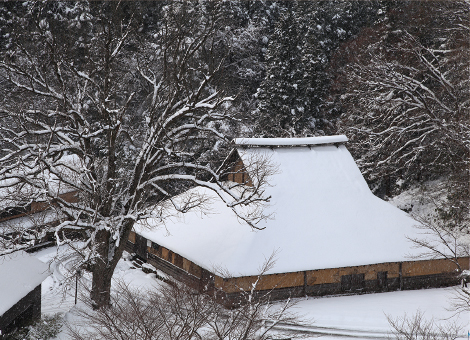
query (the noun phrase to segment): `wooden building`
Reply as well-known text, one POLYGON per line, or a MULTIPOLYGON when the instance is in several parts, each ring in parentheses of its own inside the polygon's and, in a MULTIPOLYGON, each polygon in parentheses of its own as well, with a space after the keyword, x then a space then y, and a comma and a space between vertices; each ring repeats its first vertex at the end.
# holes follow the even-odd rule
MULTIPOLYGON (((79 201, 79 195, 77 189, 69 185, 46 170, 42 173, 44 189, 40 190, 36 187, 28 184, 18 185, 11 185, 12 179, 0 181, 0 239, 10 240, 15 239, 19 236, 23 236, 30 237, 26 234, 34 235, 38 231, 42 231, 46 227, 52 227, 57 225, 64 220, 65 216, 51 209, 55 204, 55 200, 59 199, 75 203, 79 201)), ((60 171, 65 177, 69 176, 73 179, 74 173, 68 167, 78 167, 82 166, 80 159, 73 155, 67 155, 62 157, 63 165, 59 167, 60 171)), ((34 243, 43 243, 44 241, 53 239, 53 235, 49 234, 41 239, 25 239, 24 242, 34 241, 34 243)))
MULTIPOLYGON (((258 269, 272 253, 276 252, 276 264, 256 285, 257 294, 272 291, 272 297, 277 298, 311 295, 338 294, 445 286, 457 283, 456 266, 449 261, 441 259, 412 260, 412 256, 422 251, 413 247, 407 237, 419 237, 416 222, 404 212, 373 195, 345 145, 346 136, 330 136, 293 139, 236 139, 237 147, 228 157, 221 169, 228 169, 227 181, 250 184, 249 163, 261 158, 270 160, 278 169, 265 193, 272 198, 266 210, 273 217, 258 225, 265 230, 254 231, 239 221, 233 212, 210 189, 198 187, 191 189, 189 193, 203 195, 212 199, 212 212, 207 215, 195 210, 165 222, 166 228, 158 228, 157 220, 150 219, 136 226, 127 243, 127 249, 166 273, 197 288, 217 290, 229 305, 236 304, 241 290, 250 290, 258 278, 258 269)), ((459 258, 461 269, 468 269, 469 258, 459 258)))
POLYGON ((41 282, 50 274, 48 265, 22 251, 18 251, 11 254, 0 256, 0 338, 14 329, 41 317, 41 282))
MULTIPOLYGON (((23 207, 11 207, 0 209, 0 241, 9 242, 14 239, 17 244, 22 244, 27 251, 35 251, 43 247, 52 246, 55 242, 54 228, 65 219, 55 210, 50 208, 48 203, 34 201, 23 207)), ((77 191, 70 191, 59 195, 59 197, 69 202, 78 202, 77 191)), ((66 235, 74 235, 78 232, 72 229, 70 230, 65 229, 66 235)))

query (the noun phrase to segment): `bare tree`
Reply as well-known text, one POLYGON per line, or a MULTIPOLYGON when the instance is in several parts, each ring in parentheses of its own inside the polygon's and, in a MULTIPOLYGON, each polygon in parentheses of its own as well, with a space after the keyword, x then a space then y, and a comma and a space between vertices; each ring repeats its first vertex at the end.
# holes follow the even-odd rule
MULTIPOLYGON (((397 179, 407 184, 443 176, 455 176, 453 189, 459 189, 463 195, 468 188, 468 163, 470 129, 468 124, 469 118, 469 69, 468 38, 469 30, 468 5, 459 1, 447 2, 437 2, 430 5, 422 3, 409 3, 409 7, 419 7, 416 11, 411 10, 406 15, 407 20, 432 20, 432 28, 424 27, 419 31, 414 28, 415 24, 384 21, 371 30, 365 30, 362 36, 349 46, 349 54, 354 56, 344 70, 345 91, 342 95, 343 103, 346 110, 342 118, 342 127, 350 139, 350 146, 362 171, 370 183, 393 188, 397 179), (387 180, 392 183, 381 183, 387 180)), ((390 188, 385 194, 391 195, 390 188)))
MULTIPOLYGON (((450 309, 458 314, 459 313, 468 313, 470 310, 470 291, 465 285, 461 288, 463 289, 455 290, 454 295, 451 300, 451 307, 450 309)), ((464 274, 468 277, 470 273, 467 271, 468 272, 464 274)))
POLYGON ((419 238, 408 238, 417 246, 426 250, 418 257, 429 258, 434 258, 447 259, 456 265, 456 269, 460 274, 463 270, 459 262, 458 263, 458 258, 469 256, 468 244, 465 239, 462 233, 445 225, 438 219, 421 219, 418 228, 423 231, 423 235, 419 238))
POLYGON ((111 277, 135 222, 152 214, 164 219, 169 208, 184 212, 196 207, 204 208, 204 197, 197 197, 175 204, 171 197, 192 186, 203 186, 215 191, 240 218, 253 227, 264 217, 260 208, 256 214, 243 214, 242 207, 252 204, 259 208, 268 198, 263 195, 269 167, 249 186, 241 190, 229 187, 222 179, 225 175, 216 172, 213 164, 204 161, 204 152, 217 140, 227 140, 217 127, 230 117, 224 111, 234 98, 217 91, 217 83, 223 81, 224 55, 217 47, 222 36, 216 34, 220 18, 204 4, 182 1, 162 6, 157 29, 151 32, 142 31, 137 2, 83 3, 70 9, 59 3, 31 3, 26 15, 17 20, 32 23, 23 30, 19 27, 13 47, 5 53, 0 61, 0 74, 9 89, 0 105, 0 143, 2 150, 0 161, 0 186, 4 189, 28 188, 27 202, 40 201, 59 215, 63 221, 54 229, 58 245, 72 242, 64 230, 80 230, 86 235, 86 242, 75 247, 81 259, 76 265, 93 273, 91 299, 96 309, 109 304, 111 277), (72 192, 76 196, 67 200, 62 194, 72 192))
MULTIPOLYGON (((384 196, 391 196, 418 183, 423 189, 427 180, 438 180, 443 186, 428 186, 427 197, 440 196, 434 203, 433 212, 427 215, 415 215, 422 235, 411 239, 423 251, 422 255, 427 258, 444 258, 455 264, 457 272, 463 273, 458 258, 469 254, 468 248, 470 195, 469 186, 470 174, 469 75, 469 5, 462 1, 434 3, 408 2, 405 9, 401 8, 389 11, 383 21, 371 29, 363 31, 358 38, 342 51, 351 56, 350 62, 343 70, 345 90, 342 94, 342 101, 346 110, 342 117, 342 127, 350 139, 350 147, 362 171, 375 193, 384 196)), ((421 339, 433 338, 425 327, 432 326, 419 316, 394 323, 400 339, 421 339)), ((467 298, 466 290, 462 290, 460 297, 467 298)))
MULTIPOLYGON (((176 281, 170 281, 169 284, 161 284, 160 289, 143 292, 130 287, 122 282, 118 284, 111 305, 96 311, 92 311, 92 302, 88 299, 84 307, 78 310, 78 321, 68 325, 70 336, 75 340, 86 340, 90 339, 107 340, 125 340, 129 339, 142 340, 190 340, 195 339, 240 340, 255 339, 259 340, 297 338, 302 336, 276 329, 276 326, 288 324, 292 326, 300 323, 298 317, 289 310, 294 304, 290 301, 271 305, 268 292, 261 298, 254 298, 253 290, 241 295, 243 301, 237 308, 227 309, 220 304, 220 298, 219 294, 200 293, 176 281)), ((268 261, 269 265, 264 265, 262 271, 267 268, 273 263, 268 261)))
MULTIPOLYGON (((348 50, 356 52, 352 61, 345 69, 346 82, 348 90, 343 93, 343 102, 349 106, 342 118, 342 126, 352 141, 350 146, 363 173, 378 195, 389 196, 413 185, 437 179, 444 184, 438 190, 442 189, 441 199, 435 202, 434 212, 425 216, 415 215, 423 236, 411 240, 423 250, 424 257, 445 258, 455 263, 457 271, 463 272, 457 258, 468 255, 468 249, 470 193, 469 189, 470 167, 469 83, 469 30, 468 4, 462 1, 449 2, 437 2, 430 5, 416 2, 407 4, 409 11, 396 11, 405 15, 407 21, 411 19, 433 23, 432 28, 423 27, 419 30, 407 22, 400 22, 391 10, 384 21, 362 35, 348 50), (426 6, 426 14, 421 10, 426 6)), ((428 191, 427 196, 435 196, 437 192, 432 193, 428 191)), ((428 186, 434 190, 437 186, 428 186)))
POLYGON ((441 211, 447 207, 449 203, 445 201, 436 204, 434 212, 426 214, 411 214, 418 223, 415 227, 420 231, 419 237, 409 237, 409 240, 413 242, 416 248, 422 249, 424 251, 416 257, 421 258, 425 258, 446 259, 455 264, 457 272, 462 274, 463 270, 458 258, 470 256, 467 239, 468 235, 467 225, 468 227, 468 220, 465 215, 460 221, 456 216, 447 219, 441 215, 441 211))
POLYGON ((393 329, 393 339, 400 340, 453 340, 459 338, 460 336, 461 327, 455 323, 437 324, 432 320, 426 320, 421 312, 418 311, 416 314, 410 317, 405 316, 401 318, 394 319, 389 316, 386 317, 393 329))

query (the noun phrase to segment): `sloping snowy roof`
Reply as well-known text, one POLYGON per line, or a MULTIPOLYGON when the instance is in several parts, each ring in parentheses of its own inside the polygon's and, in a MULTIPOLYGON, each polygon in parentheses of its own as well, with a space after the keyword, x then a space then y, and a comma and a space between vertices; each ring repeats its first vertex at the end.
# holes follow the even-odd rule
MULTIPOLYGON (((0 180, 0 209, 23 206, 32 201, 40 192, 49 192, 50 194, 57 195, 68 193, 77 189, 67 184, 61 180, 55 175, 47 170, 45 170, 36 179, 28 178, 37 185, 35 186, 27 184, 16 185, 21 182, 14 178, 0 180), (41 187, 44 189, 37 189, 41 187)), ((83 161, 76 155, 65 155, 60 158, 55 168, 55 170, 60 172, 62 176, 71 182, 78 185, 82 179, 78 178, 81 171, 76 169, 83 169, 83 161)), ((31 169, 17 169, 15 173, 24 174, 27 170, 32 171, 36 168, 31 165, 31 169)), ((5 176, 14 175, 12 174, 6 174, 5 176)))
POLYGON ((19 251, 14 253, 2 256, 0 256, 0 316, 2 315, 43 281, 49 274, 48 265, 22 251, 19 251))
POLYGON ((402 211, 372 194, 351 155, 344 145, 320 145, 312 147, 280 148, 257 147, 237 150, 243 160, 253 159, 253 155, 268 155, 273 163, 278 165, 280 171, 269 180, 272 185, 265 192, 272 197, 268 212, 274 213, 274 219, 259 223, 265 230, 253 231, 245 224, 240 224, 235 215, 210 190, 203 188, 191 189, 214 198, 211 214, 202 216, 197 212, 188 212, 178 220, 166 221, 167 232, 163 227, 150 230, 137 225, 135 230, 145 237, 175 252, 209 270, 219 267, 226 269, 235 276, 257 274, 260 266, 274 251, 278 251, 276 266, 270 273, 277 273, 340 267, 409 260, 408 254, 417 253, 405 236, 417 237, 417 232, 413 226, 418 223, 402 211))
POLYGON ((7 235, 11 233, 31 228, 36 227, 44 226, 52 222, 60 221, 61 216, 57 211, 49 209, 51 210, 47 210, 32 214, 28 214, 24 216, 12 218, 4 221, 0 221, 0 235, 7 235))

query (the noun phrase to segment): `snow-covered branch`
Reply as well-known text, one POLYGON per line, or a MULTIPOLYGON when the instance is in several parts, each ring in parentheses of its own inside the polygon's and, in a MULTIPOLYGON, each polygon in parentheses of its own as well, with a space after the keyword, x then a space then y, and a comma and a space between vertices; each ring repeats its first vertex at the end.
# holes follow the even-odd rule
POLYGON ((405 30, 387 33, 392 40, 378 36, 378 41, 371 41, 362 53, 356 53, 355 62, 346 67, 344 75, 348 80, 350 91, 343 95, 343 100, 348 109, 342 120, 342 127, 350 139, 352 152, 358 160, 358 164, 368 180, 379 188, 387 187, 388 196, 395 181, 404 181, 408 183, 447 174, 467 172, 470 134, 468 129, 469 109, 469 81, 468 54, 463 47, 468 45, 467 30, 456 27, 452 34, 443 33, 432 42, 425 45, 420 39, 405 30), (453 50, 453 53, 441 53, 435 46, 445 43, 447 50, 453 50))

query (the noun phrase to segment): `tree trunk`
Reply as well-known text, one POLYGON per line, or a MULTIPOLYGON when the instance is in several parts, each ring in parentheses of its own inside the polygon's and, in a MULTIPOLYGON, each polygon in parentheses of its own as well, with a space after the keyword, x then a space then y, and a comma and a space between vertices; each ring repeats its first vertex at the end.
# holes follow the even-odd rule
POLYGON ((111 301, 110 297, 111 281, 114 269, 106 266, 106 264, 101 261, 95 265, 93 272, 92 283, 92 288, 90 296, 92 300, 92 305, 94 309, 98 309, 105 306, 109 306, 111 301))
POLYGON ((92 288, 90 296, 92 300, 93 309, 98 309, 104 306, 110 305, 110 295, 111 281, 115 265, 111 264, 115 261, 110 261, 108 257, 109 253, 109 241, 110 233, 105 230, 99 230, 96 236, 97 250, 100 256, 93 265, 92 270, 92 288))
POLYGON ((115 248, 112 258, 109 258, 109 253, 110 245, 109 241, 111 236, 109 232, 105 230, 101 230, 96 234, 97 250, 100 256, 96 261, 92 268, 92 289, 90 295, 93 307, 95 310, 111 304, 111 282, 114 270, 122 255, 131 230, 132 230, 133 222, 132 220, 127 220, 123 225, 122 229, 121 240, 119 246, 115 248))

